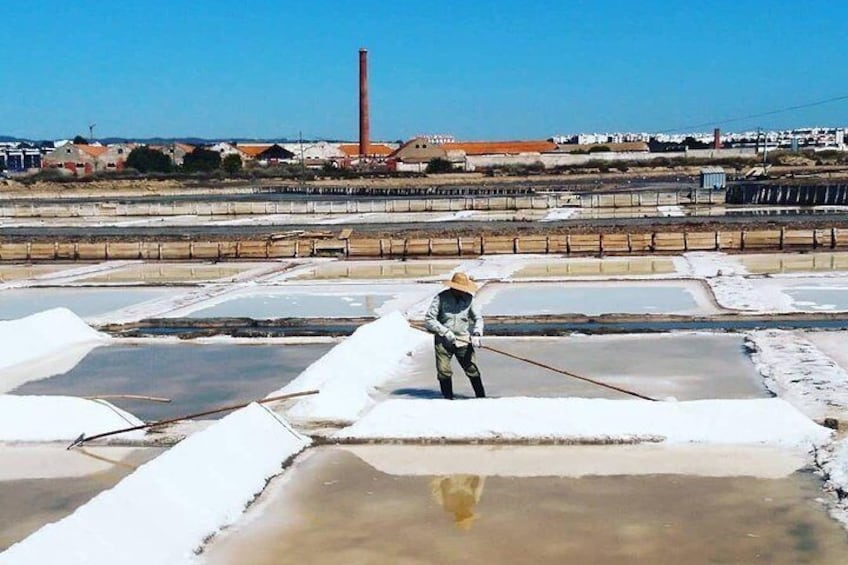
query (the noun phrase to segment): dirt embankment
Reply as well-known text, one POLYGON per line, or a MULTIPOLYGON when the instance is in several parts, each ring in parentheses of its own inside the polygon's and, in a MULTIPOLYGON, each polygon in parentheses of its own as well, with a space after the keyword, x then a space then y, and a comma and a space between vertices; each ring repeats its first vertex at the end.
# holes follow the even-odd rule
POLYGON ((570 174, 566 175, 544 174, 528 176, 489 176, 479 173, 445 174, 414 178, 377 178, 335 179, 327 178, 303 182, 284 179, 218 179, 196 180, 174 179, 102 179, 86 181, 38 181, 31 184, 26 184, 12 180, 0 181, 0 198, 5 196, 59 198, 63 196, 112 196, 195 194, 209 193, 222 194, 289 186, 346 187, 364 187, 389 191, 400 188, 415 187, 485 186, 492 185, 538 186, 542 187, 569 184, 612 186, 630 181, 690 179, 697 174, 697 168, 683 168, 672 171, 660 168, 640 171, 636 174, 613 171, 603 174, 570 174))
MULTIPOLYGON (((541 190, 556 187, 578 188, 585 191, 602 190, 629 190, 632 184, 659 182, 676 182, 692 184, 697 180, 700 166, 681 166, 677 167, 642 167, 628 171, 589 172, 553 174, 548 173, 519 176, 491 176, 480 173, 462 173, 435 175, 415 178, 392 178, 322 179, 307 181, 268 178, 256 179, 100 179, 84 181, 38 181, 27 185, 12 179, 0 180, 0 199, 11 198, 114 197, 221 194, 243 194, 287 186, 303 186, 385 189, 387 193, 395 189, 410 187, 439 187, 500 186, 533 187, 541 190)), ((796 163, 770 167, 769 174, 776 182, 797 179, 844 182, 848 177, 848 167, 812 165, 805 160, 800 160, 796 163)))

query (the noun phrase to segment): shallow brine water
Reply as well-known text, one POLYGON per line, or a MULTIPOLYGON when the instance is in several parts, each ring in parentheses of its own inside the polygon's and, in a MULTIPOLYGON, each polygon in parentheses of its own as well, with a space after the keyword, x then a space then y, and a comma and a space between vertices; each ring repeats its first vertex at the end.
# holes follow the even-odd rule
MULTIPOLYGON (((483 344, 596 380, 658 398, 674 397, 678 400, 694 400, 718 398, 757 398, 769 396, 762 383, 762 378, 745 350, 743 335, 695 333, 516 338, 484 338, 483 344)), ((482 349, 477 353, 479 367, 489 395, 498 397, 515 396, 549 397, 626 398, 622 393, 600 387, 482 349)), ((382 393, 389 396, 412 397, 441 397, 436 377, 434 354, 430 348, 418 352, 408 361, 402 375, 380 387, 382 393)), ((458 363, 453 360, 454 390, 459 396, 471 395, 470 386, 458 363)))
POLYGON ((80 317, 97 316, 144 302, 173 294, 175 290, 166 288, 67 288, 52 287, 48 288, 35 288, 9 289, 0 291, 0 319, 15 319, 53 308, 62 307, 68 308, 80 317))
POLYGON ((94 349, 73 369, 61 375, 28 383, 14 390, 13 394, 90 396, 112 394, 135 394, 171 398, 170 404, 120 399, 109 400, 146 421, 170 418, 263 397, 285 385, 332 347, 332 343, 287 345, 275 344, 154 344, 115 345, 94 349))
POLYGON ((695 282, 672 282, 668 281, 642 282, 632 282, 562 283, 533 283, 493 284, 485 286, 479 293, 479 300, 484 314, 505 316, 559 314, 575 314, 596 315, 614 313, 641 314, 702 314, 716 311, 706 290, 695 282))
POLYGON ((793 254, 765 254, 741 255, 737 258, 751 274, 766 274, 810 272, 848 271, 848 253, 840 252, 819 252, 815 253, 793 254))
POLYGON ((828 282, 813 286, 796 286, 787 288, 783 291, 792 298, 793 306, 801 310, 824 311, 843 311, 848 310, 848 284, 828 282))
POLYGON ((224 302, 198 310, 187 316, 193 318, 236 317, 245 317, 255 319, 268 319, 292 317, 304 318, 325 317, 332 318, 377 316, 377 310, 395 296, 388 294, 366 294, 330 295, 299 293, 282 291, 276 292, 269 291, 261 294, 235 297, 224 302))
POLYGON ((293 278, 298 280, 321 279, 396 279, 429 277, 443 275, 460 265, 458 261, 373 261, 351 262, 347 261, 323 263, 293 278))
MULTIPOLYGON (((158 448, 142 448, 129 450, 124 448, 92 447, 67 451, 64 445, 38 448, 53 452, 42 455, 51 458, 44 465, 59 467, 58 461, 67 467, 79 466, 80 461, 87 458, 100 469, 96 472, 76 474, 70 471, 56 476, 37 478, 18 477, 11 480, 0 480, 0 552, 31 534, 42 526, 63 518, 101 492, 111 488, 140 465, 152 459, 165 450, 158 448)), ((4 476, 13 472, 7 459, 4 463, 4 476)), ((33 448, 19 447, 24 450, 33 448)))
POLYGON ((676 272, 672 258, 636 257, 632 258, 584 259, 565 259, 528 264, 512 275, 512 278, 563 277, 603 276, 616 276, 666 274, 676 272))
POLYGON ((447 457, 439 456, 440 447, 406 448, 400 456, 391 457, 391 448, 380 446, 375 454, 366 446, 351 449, 323 448, 307 455, 271 487, 239 523, 213 540, 204 554, 205 563, 491 563, 728 563, 843 564, 848 547, 845 533, 816 500, 821 484, 811 473, 793 471, 780 461, 781 471, 769 467, 770 458, 781 459, 780 454, 760 452, 760 465, 771 472, 737 475, 711 471, 701 474, 696 464, 684 471, 682 465, 692 458, 735 460, 736 454, 758 459, 746 450, 672 452, 658 457, 679 460, 663 465, 624 447, 590 448, 455 448, 447 457), (631 474, 633 456, 650 471, 631 474), (491 466, 490 456, 480 450, 497 451, 500 462, 491 466), (592 462, 602 455, 607 467, 592 462), (547 449, 545 456, 533 454, 535 449, 547 449), (576 472, 568 469, 577 460, 576 472))
POLYGON ((79 267, 81 265, 56 265, 52 264, 38 265, 26 265, 20 264, 18 265, 0 265, 0 282, 4 282, 31 278, 43 275, 54 273, 79 267))
POLYGON ((151 263, 136 265, 131 265, 118 269, 92 275, 78 280, 87 283, 130 283, 135 282, 154 283, 199 282, 233 278, 247 271, 262 266, 257 263, 228 263, 206 264, 151 263))

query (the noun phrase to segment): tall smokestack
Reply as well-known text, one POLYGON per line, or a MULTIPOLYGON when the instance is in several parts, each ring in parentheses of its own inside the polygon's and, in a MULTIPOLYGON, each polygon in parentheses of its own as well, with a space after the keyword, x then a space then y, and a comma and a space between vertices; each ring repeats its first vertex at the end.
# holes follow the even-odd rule
POLYGON ((359 50, 359 153, 362 157, 368 155, 370 151, 370 132, 369 113, 368 90, 367 51, 364 47, 359 50))
POLYGON ((719 128, 715 128, 714 131, 714 149, 717 150, 721 149, 721 132, 719 128))

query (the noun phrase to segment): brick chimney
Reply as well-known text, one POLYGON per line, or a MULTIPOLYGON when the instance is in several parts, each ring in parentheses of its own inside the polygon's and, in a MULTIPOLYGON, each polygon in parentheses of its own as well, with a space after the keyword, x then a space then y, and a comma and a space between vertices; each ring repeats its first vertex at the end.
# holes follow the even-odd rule
POLYGON ((368 90, 367 51, 364 47, 359 50, 359 152, 360 156, 367 156, 370 151, 370 132, 369 113, 368 90))
POLYGON ((714 150, 718 150, 722 148, 721 139, 721 131, 719 128, 715 128, 714 131, 714 150))

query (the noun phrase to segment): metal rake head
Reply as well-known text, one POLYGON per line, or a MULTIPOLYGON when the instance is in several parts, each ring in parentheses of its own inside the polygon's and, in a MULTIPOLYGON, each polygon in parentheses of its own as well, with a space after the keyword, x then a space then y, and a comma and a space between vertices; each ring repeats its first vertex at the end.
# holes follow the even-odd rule
POLYGON ((66 447, 66 450, 70 450, 72 448, 79 446, 83 444, 85 440, 85 434, 81 433, 73 442, 66 447))

